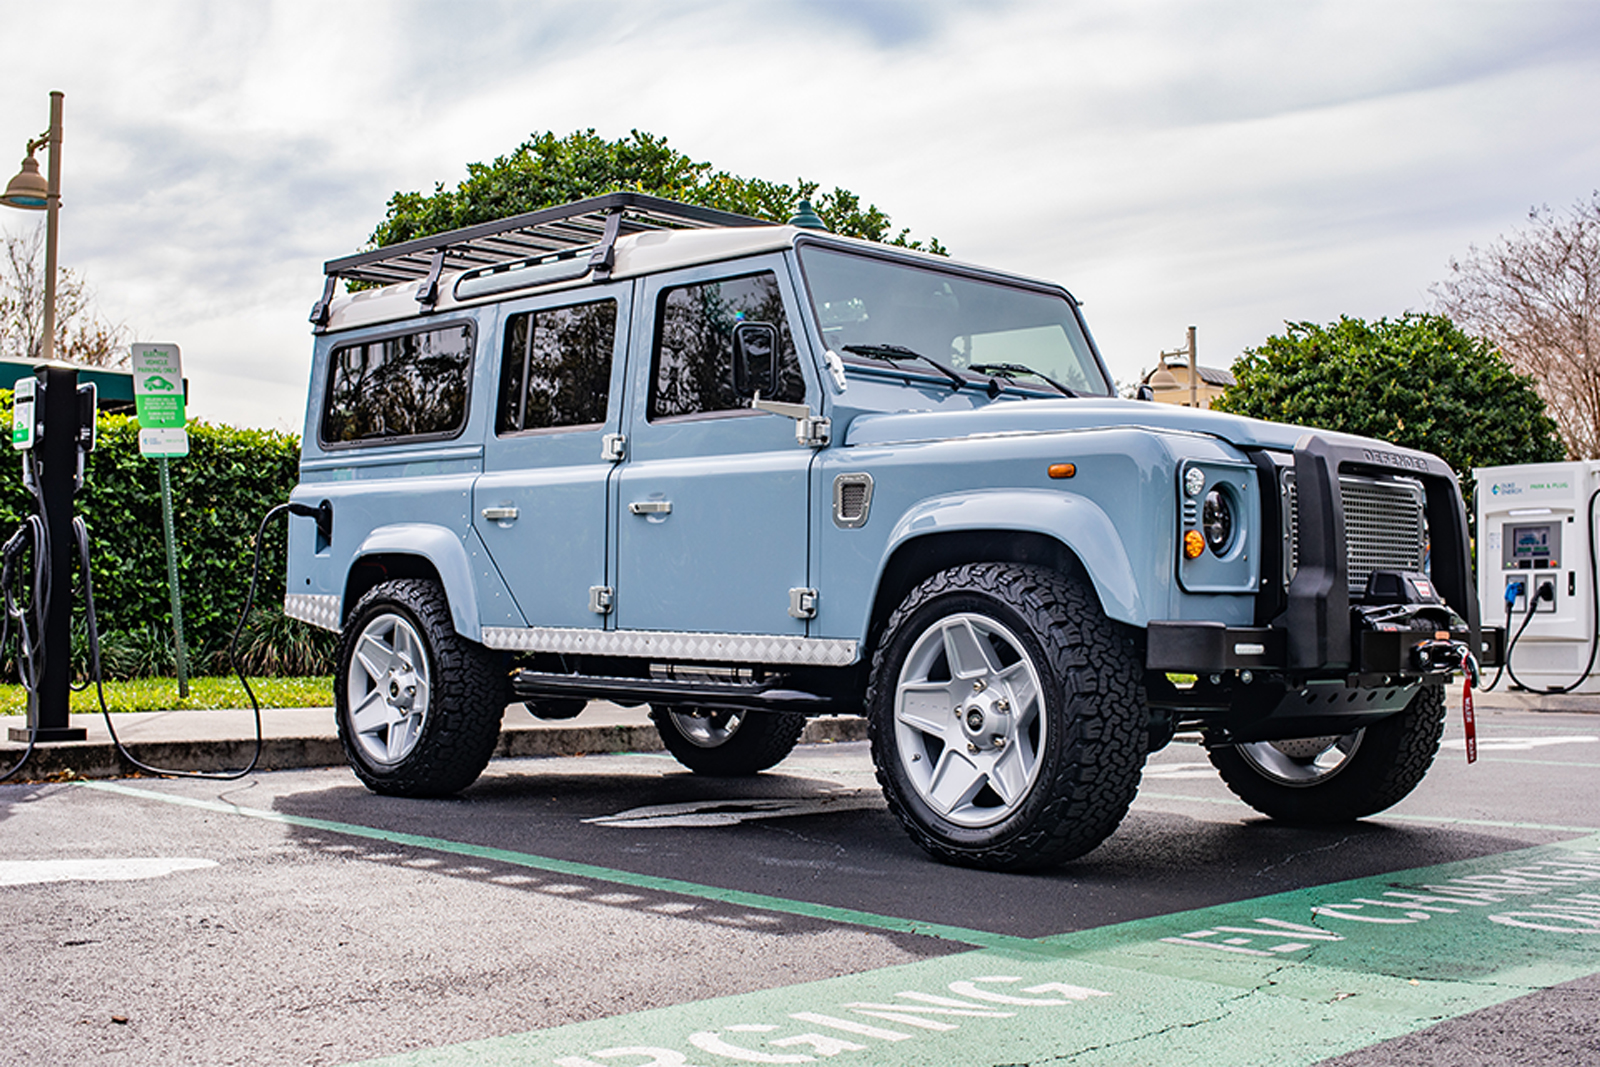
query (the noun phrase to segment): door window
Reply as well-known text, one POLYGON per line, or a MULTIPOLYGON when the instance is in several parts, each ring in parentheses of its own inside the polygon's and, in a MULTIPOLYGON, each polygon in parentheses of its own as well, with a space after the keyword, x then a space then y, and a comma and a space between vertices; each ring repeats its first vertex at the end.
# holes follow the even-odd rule
POLYGON ((750 398, 738 393, 734 381, 733 330, 740 322, 763 322, 777 326, 780 337, 777 383, 768 399, 799 403, 804 401, 805 387, 775 274, 771 271, 663 289, 658 302, 655 358, 648 413, 650 420, 748 408, 750 398))
POLYGON ((616 300, 605 300, 564 307, 546 308, 510 316, 506 327, 497 408, 496 432, 502 435, 534 430, 598 425, 605 422, 618 311, 616 300))

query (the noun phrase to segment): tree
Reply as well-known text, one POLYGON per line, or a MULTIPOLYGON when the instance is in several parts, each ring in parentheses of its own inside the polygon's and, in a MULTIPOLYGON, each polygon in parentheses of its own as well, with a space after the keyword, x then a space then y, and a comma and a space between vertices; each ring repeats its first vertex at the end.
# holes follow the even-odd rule
POLYGON ((1464 259, 1450 261, 1451 277, 1431 289, 1438 308, 1468 329, 1489 339, 1505 354, 1516 371, 1532 376, 1556 421, 1570 457, 1600 458, 1600 191, 1561 214, 1546 207, 1531 209, 1527 227, 1482 249, 1472 245, 1464 259))
POLYGON ((1473 467, 1561 460, 1564 450, 1531 378, 1516 374, 1491 342, 1467 334, 1443 315, 1407 312, 1394 322, 1383 317, 1372 323, 1348 316, 1326 326, 1305 322, 1287 323, 1284 336, 1270 336, 1262 346, 1247 350, 1233 366, 1236 383, 1211 405, 1215 410, 1367 436, 1438 454, 1460 475, 1470 506, 1473 467))
POLYGON ((947 252, 936 238, 911 239, 909 229, 893 230, 889 216, 872 203, 863 208, 859 196, 839 187, 818 196, 819 183, 798 178, 793 185, 739 177, 698 162, 670 147, 665 139, 635 130, 614 142, 599 137, 592 128, 558 138, 552 133, 535 133, 509 155, 497 157, 492 163, 470 163, 467 177, 452 190, 438 182, 433 193, 397 192, 388 201, 386 216, 369 238, 373 248, 615 191, 635 191, 778 222, 789 220, 799 199, 811 199, 819 216, 833 232, 940 254, 947 252))
MULTIPOLYGON (((31 360, 42 358, 45 282, 42 226, 25 236, 6 236, 0 256, 0 357, 31 360)), ((82 278, 70 269, 58 268, 56 287, 56 333, 54 349, 58 358, 92 366, 116 366, 128 361, 127 327, 106 321, 95 310, 92 292, 82 278)))

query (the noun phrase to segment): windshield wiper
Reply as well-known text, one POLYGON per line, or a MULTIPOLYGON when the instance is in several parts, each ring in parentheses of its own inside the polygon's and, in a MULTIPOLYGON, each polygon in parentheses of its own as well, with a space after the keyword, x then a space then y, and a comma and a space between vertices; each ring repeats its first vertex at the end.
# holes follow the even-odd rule
POLYGON ((893 363, 903 360, 915 359, 923 361, 933 367, 951 381, 954 390, 959 390, 969 382, 956 370, 932 358, 900 345, 886 344, 872 344, 870 345, 844 345, 843 351, 853 354, 882 360, 893 363))
POLYGON ((1039 379, 1047 383, 1062 395, 1073 398, 1079 397, 1078 393, 1055 379, 1035 369, 1022 364, 1006 362, 998 363, 970 364, 969 369, 980 373, 996 375, 1013 381, 1018 375, 1028 375, 1039 379))

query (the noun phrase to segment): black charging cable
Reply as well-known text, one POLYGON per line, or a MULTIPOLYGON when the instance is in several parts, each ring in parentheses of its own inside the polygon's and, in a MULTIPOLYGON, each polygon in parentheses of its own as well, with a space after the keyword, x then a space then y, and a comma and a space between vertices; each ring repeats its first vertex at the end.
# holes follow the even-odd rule
MULTIPOLYGON (((7 648, 14 622, 18 641, 17 661, 19 678, 28 694, 36 694, 43 674, 45 629, 43 617, 51 593, 50 540, 48 524, 43 519, 44 507, 33 451, 23 453, 23 480, 38 505, 37 511, 22 522, 0 550, 0 595, 3 599, 4 621, 0 625, 0 652, 7 648), (33 577, 29 603, 19 607, 14 594, 17 564, 23 552, 32 547, 33 577), (30 632, 27 622, 30 614, 39 619, 37 635, 30 632)), ((0 783, 9 780, 21 771, 35 750, 38 726, 30 721, 27 728, 28 736, 25 749, 17 763, 0 776, 0 783)))
POLYGON ((237 657, 238 643, 253 607, 258 587, 265 535, 269 524, 280 515, 293 514, 320 517, 321 511, 305 505, 285 503, 270 508, 260 523, 255 539, 251 576, 247 594, 228 646, 228 658, 250 701, 254 719, 254 749, 248 764, 239 770, 218 772, 182 771, 152 766, 134 757, 118 738, 104 697, 89 559, 87 531, 80 517, 74 519, 74 528, 77 535, 84 582, 92 672, 102 713, 114 745, 123 758, 141 771, 170 777, 230 781, 245 777, 257 769, 263 750, 263 728, 260 704, 237 657))

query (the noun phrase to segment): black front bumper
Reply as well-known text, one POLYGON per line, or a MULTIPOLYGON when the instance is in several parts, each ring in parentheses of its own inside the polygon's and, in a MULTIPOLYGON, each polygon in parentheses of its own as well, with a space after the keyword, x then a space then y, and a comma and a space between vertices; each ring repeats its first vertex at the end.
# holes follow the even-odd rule
MULTIPOLYGON (((1147 632, 1146 668, 1173 673, 1204 674, 1238 670, 1281 672, 1289 670, 1286 631, 1271 627, 1229 627, 1217 622, 1150 622, 1147 632)), ((1353 662, 1342 665, 1344 673, 1365 676, 1421 675, 1414 665, 1413 650, 1436 639, 1436 632, 1366 630, 1352 635, 1353 662)), ((1476 659, 1481 667, 1500 666, 1505 633, 1501 627, 1481 628, 1475 643, 1468 627, 1453 627, 1449 639, 1476 649, 1476 659)))

